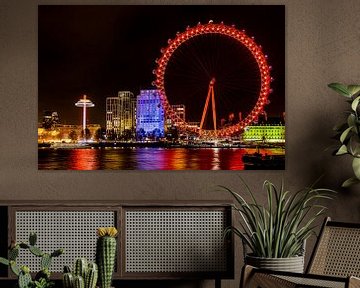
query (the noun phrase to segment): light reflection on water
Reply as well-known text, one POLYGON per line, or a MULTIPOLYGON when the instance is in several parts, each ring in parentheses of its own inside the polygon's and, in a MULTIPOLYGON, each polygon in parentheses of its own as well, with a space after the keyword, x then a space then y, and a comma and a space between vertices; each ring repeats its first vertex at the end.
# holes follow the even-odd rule
MULTIPOLYGON (((246 153, 254 153, 257 149, 231 148, 198 148, 194 149, 184 148, 116 148, 94 149, 46 149, 38 149, 38 168, 45 170, 244 170, 245 168, 241 157, 246 153)), ((271 155, 280 154, 284 153, 282 149, 260 149, 260 153, 271 155)))

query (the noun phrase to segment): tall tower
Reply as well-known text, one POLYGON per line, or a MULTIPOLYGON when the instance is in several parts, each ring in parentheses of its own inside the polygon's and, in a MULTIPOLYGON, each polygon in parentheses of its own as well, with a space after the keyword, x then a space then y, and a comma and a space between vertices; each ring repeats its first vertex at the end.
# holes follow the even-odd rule
POLYGON ((92 100, 87 99, 87 96, 85 95, 82 96, 84 97, 80 99, 75 105, 77 107, 83 108, 83 121, 82 121, 84 140, 86 140, 86 116, 87 118, 86 112, 86 108, 91 108, 95 106, 95 104, 90 101, 92 100))

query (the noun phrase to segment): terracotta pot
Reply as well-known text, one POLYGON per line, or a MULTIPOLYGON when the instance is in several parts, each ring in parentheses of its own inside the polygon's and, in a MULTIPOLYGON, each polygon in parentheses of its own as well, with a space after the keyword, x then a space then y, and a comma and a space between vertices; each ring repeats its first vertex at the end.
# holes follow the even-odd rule
POLYGON ((304 256, 298 256, 286 258, 269 258, 257 257, 249 255, 246 255, 245 259, 245 263, 252 266, 264 269, 266 269, 278 271, 282 271, 302 273, 304 272, 304 256))

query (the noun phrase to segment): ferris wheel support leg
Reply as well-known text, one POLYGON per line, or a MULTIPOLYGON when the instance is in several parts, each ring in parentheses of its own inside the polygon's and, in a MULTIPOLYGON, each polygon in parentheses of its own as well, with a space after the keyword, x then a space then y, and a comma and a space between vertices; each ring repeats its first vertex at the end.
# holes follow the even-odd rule
POLYGON ((216 109, 215 102, 214 91, 213 87, 211 87, 212 97, 212 108, 213 116, 213 120, 215 135, 217 134, 217 127, 216 122, 217 124, 216 113, 216 109))
POLYGON ((203 112, 200 124, 200 133, 201 133, 204 122, 206 115, 208 107, 211 94, 211 88, 210 86, 208 92, 207 96, 206 101, 203 112))

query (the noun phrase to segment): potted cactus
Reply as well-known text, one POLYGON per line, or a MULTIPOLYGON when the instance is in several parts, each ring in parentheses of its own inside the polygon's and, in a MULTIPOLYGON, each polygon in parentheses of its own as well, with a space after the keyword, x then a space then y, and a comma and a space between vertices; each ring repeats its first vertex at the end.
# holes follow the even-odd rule
POLYGON ((116 255, 116 245, 117 247, 116 237, 118 233, 117 229, 114 227, 101 227, 97 229, 97 234, 98 238, 97 240, 96 255, 96 259, 99 270, 99 288, 111 288, 112 277, 114 270, 116 255))
POLYGON ((96 263, 89 262, 84 258, 78 258, 75 262, 73 271, 72 273, 70 267, 66 266, 64 267, 63 280, 63 288, 95 288, 97 283, 98 275, 98 268, 96 263))
POLYGON ((59 256, 64 253, 63 249, 58 249, 51 253, 47 253, 43 252, 40 248, 36 246, 37 238, 36 233, 30 233, 29 239, 29 243, 22 242, 18 243, 13 242, 9 249, 8 255, 8 259, 0 257, 0 263, 10 266, 11 271, 18 277, 18 288, 48 288, 53 286, 54 284, 50 279, 51 274, 49 269, 53 258, 59 256), (40 263, 41 269, 35 276, 34 281, 31 276, 29 267, 25 265, 19 266, 16 262, 20 249, 25 249, 34 255, 41 258, 40 263))

